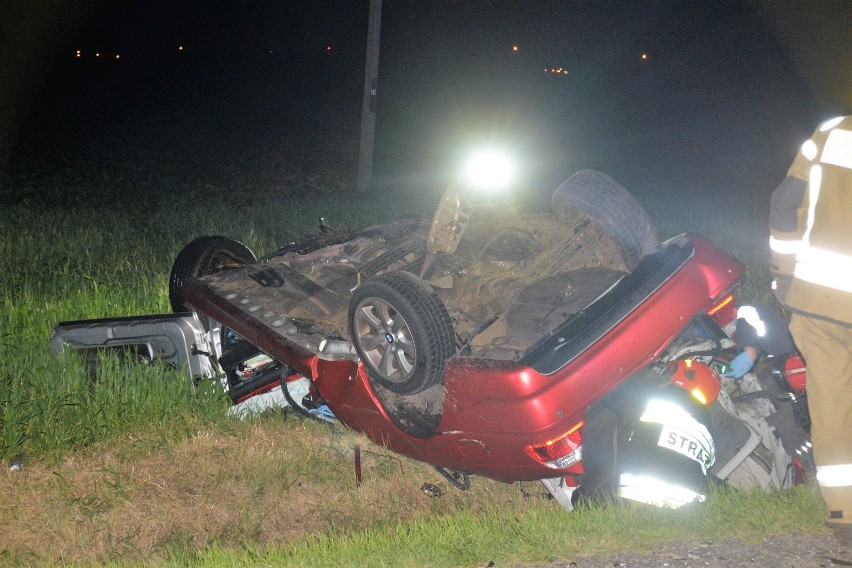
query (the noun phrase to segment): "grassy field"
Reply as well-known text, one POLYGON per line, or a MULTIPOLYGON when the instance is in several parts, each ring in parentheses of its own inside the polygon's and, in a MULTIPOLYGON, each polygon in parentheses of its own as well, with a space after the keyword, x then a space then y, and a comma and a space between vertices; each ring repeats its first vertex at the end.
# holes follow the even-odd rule
MULTIPOLYGON (((180 246, 202 233, 237 237, 260 255, 316 229, 318 216, 341 228, 383 221, 406 212, 430 212, 441 190, 374 194, 364 197, 331 192, 284 197, 268 191, 249 196, 209 188, 153 204, 141 198, 5 204, 0 214, 0 455, 5 463, 23 458, 23 470, 0 475, 0 564, 90 563, 188 565, 368 565, 475 566, 493 562, 538 562, 648 544, 666 538, 758 537, 782 532, 819 530, 822 505, 810 489, 774 495, 717 495, 701 509, 673 512, 607 508, 566 515, 536 483, 506 485, 475 477, 471 492, 462 493, 450 488, 431 468, 396 455, 342 428, 310 423, 288 414, 274 413, 243 422, 226 417, 227 398, 214 387, 194 388, 180 375, 160 366, 140 367, 105 359, 96 381, 88 378, 79 360, 56 361, 48 346, 51 329, 59 321, 168 312, 167 275, 180 246), (364 450, 364 483, 356 488, 351 457, 356 443, 364 450), (443 497, 429 497, 419 489, 426 481, 444 489, 443 497)), ((706 234, 749 266, 739 297, 746 300, 768 300, 767 195, 744 199, 735 189, 674 186, 650 182, 633 190, 652 216, 662 238, 688 230, 706 234)))

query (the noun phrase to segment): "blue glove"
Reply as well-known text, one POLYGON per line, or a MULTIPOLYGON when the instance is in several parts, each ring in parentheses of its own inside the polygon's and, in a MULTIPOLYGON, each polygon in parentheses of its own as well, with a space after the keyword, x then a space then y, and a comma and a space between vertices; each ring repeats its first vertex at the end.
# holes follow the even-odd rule
POLYGON ((731 361, 729 371, 723 374, 723 377, 739 379, 740 378, 750 371, 754 364, 754 361, 748 353, 742 352, 731 361))
POLYGON ((319 419, 330 423, 334 423, 336 419, 335 415, 333 413, 327 405, 324 404, 316 408, 308 409, 308 412, 313 415, 319 419))

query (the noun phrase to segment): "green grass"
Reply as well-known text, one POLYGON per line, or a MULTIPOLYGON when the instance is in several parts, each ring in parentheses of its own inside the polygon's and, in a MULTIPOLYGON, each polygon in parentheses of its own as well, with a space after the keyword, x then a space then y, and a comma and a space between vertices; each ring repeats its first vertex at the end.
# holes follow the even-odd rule
MULTIPOLYGON (((197 389, 181 374, 160 366, 125 365, 113 358, 103 359, 96 379, 88 377, 79 358, 55 359, 48 346, 52 327, 59 321, 168 312, 167 280, 172 260, 184 244, 201 234, 231 235, 261 255, 316 229, 319 215, 340 228, 383 221, 407 212, 429 212, 439 196, 440 187, 432 194, 369 195, 329 194, 288 198, 266 194, 251 202, 244 194, 177 198, 168 203, 102 204, 88 202, 82 206, 11 205, 0 210, 0 456, 5 462, 19 454, 55 475, 51 487, 58 492, 57 518, 65 525, 82 522, 102 548, 91 557, 80 551, 57 553, 7 549, 0 535, 0 563, 45 563, 84 558, 135 566, 142 554, 154 553, 152 562, 165 565, 376 565, 461 566, 545 561, 645 546, 664 539, 754 538, 787 531, 813 530, 820 525, 821 503, 812 490, 743 496, 720 493, 699 509, 680 512, 613 508, 582 511, 569 515, 541 496, 526 499, 513 487, 475 478, 473 494, 450 493, 439 499, 412 502, 411 476, 429 480, 429 469, 373 447, 372 494, 351 486, 351 435, 290 422, 281 426, 279 415, 236 424, 226 416, 227 398, 213 387, 197 389), (131 529, 115 543, 103 535, 116 534, 110 512, 166 495, 188 507, 205 498, 213 505, 244 494, 221 492, 233 484, 256 500, 280 494, 311 513, 299 536, 274 538, 264 532, 286 509, 239 512, 227 526, 208 529, 176 521, 143 547, 144 526, 131 529), (192 454, 182 466, 181 444, 193 446, 208 435, 221 444, 250 439, 257 424, 271 431, 303 428, 299 441, 270 444, 270 456, 248 459, 245 474, 225 468, 196 495, 189 482, 188 497, 149 493, 138 478, 142 460, 174 458, 181 480, 215 470, 216 455, 192 454), (68 462, 86 461, 93 451, 110 456, 89 490, 69 478, 68 462), (191 464, 205 462, 200 471, 191 464)), ((702 232, 747 264, 746 279, 739 291, 741 301, 768 301, 767 197, 741 200, 735 191, 714 192, 650 185, 636 192, 663 239, 685 231, 702 232)), ((37 496, 45 488, 28 487, 37 496)), ((45 501, 44 511, 57 506, 45 501)))
POLYGON ((538 563, 569 562, 584 556, 650 549, 656 543, 674 541, 700 543, 735 538, 748 542, 756 542, 771 535, 802 531, 803 526, 818 526, 823 507, 813 491, 802 488, 773 494, 717 492, 703 505, 692 509, 668 510, 626 506, 616 506, 578 510, 569 515, 552 503, 543 503, 531 508, 505 502, 495 503, 482 511, 463 510, 450 515, 439 515, 411 522, 380 525, 343 534, 334 533, 322 535, 289 546, 225 548, 213 544, 206 550, 194 553, 178 548, 167 558, 155 563, 160 566, 239 566, 249 562, 254 565, 306 567, 341 566, 485 566, 490 562, 502 566, 518 563, 538 563))
POLYGON ((222 406, 211 406, 207 400, 215 395, 198 395, 179 377, 161 369, 135 367, 111 368, 97 381, 91 383, 73 357, 60 366, 49 350, 50 329, 59 321, 169 312, 167 281, 171 263, 182 246, 200 234, 223 234, 241 240, 261 255, 316 229, 320 214, 339 226, 359 226, 405 213, 418 200, 409 196, 390 199, 333 195, 312 199, 261 201, 249 207, 229 208, 224 204, 207 206, 178 200, 151 213, 137 210, 136 205, 102 206, 94 209, 11 206, 0 211, 0 444, 0 457, 7 458, 23 451, 34 456, 87 445, 146 421, 159 422, 163 416, 197 416, 214 421, 222 406))

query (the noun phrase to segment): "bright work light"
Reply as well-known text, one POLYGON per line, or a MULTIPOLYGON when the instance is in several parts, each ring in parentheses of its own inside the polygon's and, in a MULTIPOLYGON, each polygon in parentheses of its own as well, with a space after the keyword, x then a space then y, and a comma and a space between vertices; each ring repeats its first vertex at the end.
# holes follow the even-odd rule
POLYGON ((464 171, 464 179, 471 188, 485 190, 497 190, 504 189, 513 181, 516 168, 515 164, 511 157, 504 153, 494 150, 486 150, 475 154, 468 162, 464 171))

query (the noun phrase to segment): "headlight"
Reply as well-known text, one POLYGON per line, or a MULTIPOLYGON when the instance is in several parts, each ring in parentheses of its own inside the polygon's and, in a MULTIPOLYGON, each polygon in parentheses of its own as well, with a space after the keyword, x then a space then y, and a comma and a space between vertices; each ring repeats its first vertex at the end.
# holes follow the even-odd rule
POLYGON ((492 191, 506 189, 513 181, 517 170, 513 159, 505 153, 495 150, 486 150, 473 155, 466 165, 464 171, 464 180, 469 187, 475 190, 492 191))

